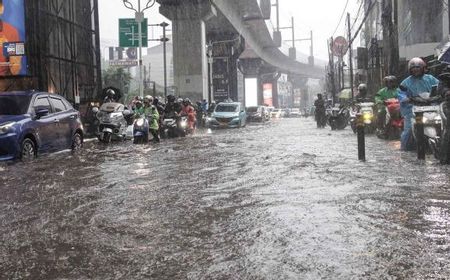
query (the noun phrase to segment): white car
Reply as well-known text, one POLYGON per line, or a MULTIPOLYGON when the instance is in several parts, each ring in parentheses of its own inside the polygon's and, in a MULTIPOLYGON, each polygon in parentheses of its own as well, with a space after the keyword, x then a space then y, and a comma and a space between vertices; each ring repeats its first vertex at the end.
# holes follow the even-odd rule
POLYGON ((288 116, 293 117, 300 117, 301 115, 300 109, 298 108, 293 108, 292 110, 291 108, 290 115, 288 116))
POLYGON ((271 118, 280 118, 282 117, 282 113, 283 113, 281 109, 274 109, 270 114, 271 118))

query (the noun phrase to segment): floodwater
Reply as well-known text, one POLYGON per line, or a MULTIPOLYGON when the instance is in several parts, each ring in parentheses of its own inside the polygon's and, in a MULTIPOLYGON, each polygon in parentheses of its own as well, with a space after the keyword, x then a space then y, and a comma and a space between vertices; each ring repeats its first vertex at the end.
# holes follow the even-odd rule
POLYGON ((30 164, 18 163, 0 165, 0 279, 450 279, 450 175, 448 166, 440 166, 431 158, 423 162, 417 161, 414 153, 399 153, 399 143, 380 140, 373 136, 367 138, 367 162, 357 161, 356 138, 349 128, 342 131, 316 128, 312 119, 283 119, 264 125, 250 125, 242 129, 202 132, 188 138, 167 140, 155 145, 134 145, 130 142, 114 143, 108 146, 95 142, 86 143, 84 150, 73 157, 70 153, 43 156, 30 164))

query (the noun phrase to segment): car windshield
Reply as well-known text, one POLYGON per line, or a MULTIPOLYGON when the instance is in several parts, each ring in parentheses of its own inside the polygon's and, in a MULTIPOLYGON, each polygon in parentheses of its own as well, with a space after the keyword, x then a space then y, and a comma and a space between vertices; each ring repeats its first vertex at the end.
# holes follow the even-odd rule
POLYGON ((237 112, 238 108, 238 106, 237 105, 233 105, 229 104, 230 105, 218 105, 215 110, 217 112, 237 112))
POLYGON ((258 111, 258 107, 248 107, 247 110, 247 112, 252 113, 257 112, 258 111))
POLYGON ((31 98, 30 96, 16 95, 7 95, 1 96, 0 94, 0 115, 19 115, 26 114, 28 109, 28 108, 31 98))

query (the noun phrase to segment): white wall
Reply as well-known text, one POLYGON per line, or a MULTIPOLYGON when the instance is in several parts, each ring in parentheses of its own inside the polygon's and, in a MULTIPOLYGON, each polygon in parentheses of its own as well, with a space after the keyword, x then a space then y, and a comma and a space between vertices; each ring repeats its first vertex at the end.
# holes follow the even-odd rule
POLYGON ((245 105, 246 107, 253 106, 257 106, 258 104, 258 94, 257 96, 258 90, 258 79, 256 78, 245 78, 245 105))

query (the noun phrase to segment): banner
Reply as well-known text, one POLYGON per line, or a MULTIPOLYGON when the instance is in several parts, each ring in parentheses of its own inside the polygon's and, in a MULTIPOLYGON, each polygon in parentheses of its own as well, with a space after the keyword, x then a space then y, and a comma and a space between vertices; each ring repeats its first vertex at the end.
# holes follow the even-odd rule
POLYGON ((25 39, 26 35, 25 28, 25 15, 24 0, 0 0, 0 44, 1 48, 0 57, 0 76, 12 76, 27 75, 27 65, 25 53, 25 39))

